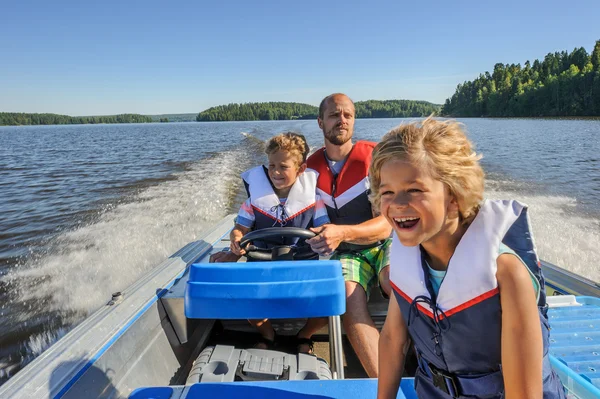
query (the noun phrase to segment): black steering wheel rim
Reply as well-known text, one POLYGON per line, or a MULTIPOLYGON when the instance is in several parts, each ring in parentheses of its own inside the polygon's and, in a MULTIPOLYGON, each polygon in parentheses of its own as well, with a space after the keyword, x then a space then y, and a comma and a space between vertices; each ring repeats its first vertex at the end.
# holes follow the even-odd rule
MULTIPOLYGON (((307 229, 296 227, 271 227, 252 231, 243 236, 240 241, 240 247, 246 251, 246 256, 247 256, 255 260, 269 261, 273 259, 273 249, 285 247, 292 248, 288 245, 279 245, 272 248, 265 248, 255 247, 250 250, 249 245, 252 241, 267 241, 271 238, 291 237, 294 238, 309 239, 315 237, 316 234, 307 229)), ((294 258, 298 260, 303 259, 308 259, 315 256, 313 252, 307 251, 301 253, 294 251, 294 258)))

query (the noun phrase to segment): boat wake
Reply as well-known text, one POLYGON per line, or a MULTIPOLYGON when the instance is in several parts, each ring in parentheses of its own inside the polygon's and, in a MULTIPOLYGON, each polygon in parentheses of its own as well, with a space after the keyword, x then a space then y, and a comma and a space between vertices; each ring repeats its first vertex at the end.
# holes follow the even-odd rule
POLYGON ((600 253, 598 249, 600 242, 600 218, 596 215, 582 214, 575 198, 563 196, 543 195, 530 194, 521 188, 515 190, 515 183, 492 180, 487 180, 486 185, 486 198, 495 199, 515 199, 529 206, 530 210, 529 214, 533 230, 534 238, 540 258, 596 282, 600 282, 600 270, 597 266, 600 262, 600 253))
POLYGON ((175 174, 175 178, 144 189, 127 200, 100 210, 94 222, 60 234, 49 243, 49 248, 41 257, 27 258, 10 269, 0 280, 2 291, 8 293, 9 300, 1 305, 0 314, 3 326, 0 337, 0 382, 2 382, 61 337, 78 323, 109 300, 113 292, 123 290, 188 242, 196 240, 200 234, 239 205, 235 203, 243 190, 239 178, 240 173, 255 161, 246 147, 222 153, 215 153, 195 164, 187 166, 187 170, 175 174))

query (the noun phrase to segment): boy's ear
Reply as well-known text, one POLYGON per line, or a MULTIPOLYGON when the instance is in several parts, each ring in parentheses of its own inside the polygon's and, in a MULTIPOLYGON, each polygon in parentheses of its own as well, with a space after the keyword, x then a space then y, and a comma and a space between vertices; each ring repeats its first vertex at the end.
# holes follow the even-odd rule
POLYGON ((454 218, 459 218, 459 205, 457 199, 455 195, 451 193, 450 196, 451 196, 450 201, 448 205, 447 212, 449 217, 454 218))
POLYGON ((298 174, 302 174, 307 168, 307 164, 306 163, 302 163, 299 168, 298 173, 298 174))

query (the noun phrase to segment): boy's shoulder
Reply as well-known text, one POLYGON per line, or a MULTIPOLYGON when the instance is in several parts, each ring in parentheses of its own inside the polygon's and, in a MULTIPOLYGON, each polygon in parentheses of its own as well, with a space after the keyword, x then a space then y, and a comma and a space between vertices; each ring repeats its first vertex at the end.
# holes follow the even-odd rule
POLYGON ((310 167, 307 167, 304 172, 305 173, 311 174, 315 174, 317 177, 319 174, 319 172, 314 169, 310 167))
POLYGON ((243 172, 241 174, 242 179, 246 180, 247 177, 255 173, 257 173, 261 170, 264 174, 266 172, 265 168, 263 165, 259 165, 257 166, 256 166, 246 170, 243 172))

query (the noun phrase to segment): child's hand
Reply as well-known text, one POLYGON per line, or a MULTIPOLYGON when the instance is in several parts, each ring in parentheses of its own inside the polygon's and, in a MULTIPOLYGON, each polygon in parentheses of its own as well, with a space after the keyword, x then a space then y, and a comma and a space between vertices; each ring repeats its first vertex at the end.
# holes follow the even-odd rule
POLYGON ((242 236, 243 238, 243 233, 239 230, 235 228, 231 231, 230 236, 230 242, 231 240, 230 246, 231 252, 239 256, 245 255, 246 251, 245 251, 240 247, 240 243, 242 236))
POLYGON ((236 255, 229 251, 221 251, 210 255, 209 262, 210 263, 232 262, 236 262, 239 260, 240 256, 236 255))
POLYGON ((240 242, 239 240, 237 241, 232 241, 230 245, 231 252, 239 256, 245 255, 246 251, 245 251, 239 246, 240 242))

